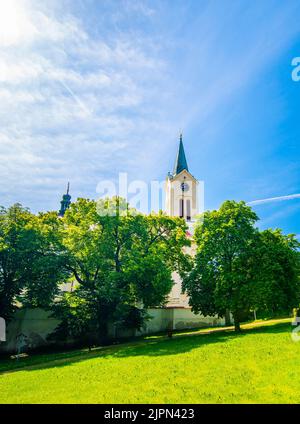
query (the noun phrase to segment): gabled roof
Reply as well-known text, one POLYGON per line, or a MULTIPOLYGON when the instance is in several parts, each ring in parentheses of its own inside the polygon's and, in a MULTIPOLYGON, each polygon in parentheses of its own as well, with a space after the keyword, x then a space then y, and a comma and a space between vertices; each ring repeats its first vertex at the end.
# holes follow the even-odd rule
POLYGON ((186 158, 183 145, 182 138, 182 134, 180 134, 180 139, 178 151, 174 168, 173 174, 174 176, 178 174, 184 170, 188 171, 188 167, 186 158))

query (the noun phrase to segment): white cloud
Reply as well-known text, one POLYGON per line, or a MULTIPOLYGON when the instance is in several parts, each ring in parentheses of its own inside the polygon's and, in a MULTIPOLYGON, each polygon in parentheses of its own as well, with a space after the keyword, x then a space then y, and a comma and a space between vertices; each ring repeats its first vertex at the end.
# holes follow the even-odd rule
POLYGON ((280 196, 276 197, 263 199, 247 202, 247 205, 251 205, 251 206, 269 203, 278 202, 289 200, 292 200, 300 198, 300 194, 294 194, 290 195, 280 196))
MULTIPOLYGON (((182 39, 180 16, 175 23, 181 36, 176 39, 187 55, 173 69, 171 58, 177 47, 168 28, 161 31, 156 4, 142 1, 122 1, 102 18, 100 11, 102 5, 95 2, 101 23, 74 12, 75 2, 24 0, 8 2, 0 0, 0 125, 0 179, 6 183, 1 187, 2 203, 19 200, 40 210, 51 205, 66 181, 71 180, 73 191, 82 194, 87 188, 90 192, 94 190, 100 178, 109 178, 120 171, 128 171, 141 179, 155 175, 156 167, 165 168, 170 144, 174 143, 180 126, 184 129, 197 118, 204 120, 226 98, 248 82, 277 50, 263 35, 265 27, 259 27, 257 39, 262 38, 259 48, 245 49, 238 64, 228 60, 218 71, 219 59, 211 45, 222 40, 223 28, 211 25, 212 7, 207 8, 196 25, 200 30, 199 42, 194 41, 192 33, 190 39, 182 39), (154 26, 158 23, 155 36, 143 33, 143 28, 134 29, 124 26, 124 15, 131 22, 136 19, 154 26), (193 103, 189 102, 189 91, 193 91, 193 103), (214 83, 207 84, 208 74, 214 83), (47 191, 47 199, 42 194, 43 188, 47 191), (5 9, 7 4, 13 5, 5 9)), ((279 50, 296 31, 291 28, 278 47, 279 50)), ((88 14, 91 1, 81 9, 88 14)), ((271 29, 275 28, 279 21, 276 17, 271 29)))
MULTIPOLYGON (((135 170, 141 168, 141 161, 148 163, 147 146, 152 138, 151 130, 159 127, 163 117, 157 109, 160 103, 152 104, 147 100, 151 96, 159 98, 162 82, 155 87, 150 83, 163 79, 164 63, 151 43, 141 39, 137 40, 129 34, 116 32, 109 41, 99 37, 91 37, 83 27, 82 22, 66 9, 63 14, 57 12, 53 6, 54 2, 44 2, 42 6, 37 1, 20 1, 13 4, 8 10, 0 2, 0 11, 5 12, 1 19, 15 20, 21 24, 0 40, 0 179, 5 182, 1 189, 2 204, 20 200, 26 204, 41 209, 49 207, 65 185, 65 181, 71 180, 73 192, 83 195, 85 190, 94 191, 100 178, 113 177, 120 170, 135 170), (51 200, 43 198, 42 190, 50 194, 51 200)), ((153 141, 151 150, 157 141, 153 141)))

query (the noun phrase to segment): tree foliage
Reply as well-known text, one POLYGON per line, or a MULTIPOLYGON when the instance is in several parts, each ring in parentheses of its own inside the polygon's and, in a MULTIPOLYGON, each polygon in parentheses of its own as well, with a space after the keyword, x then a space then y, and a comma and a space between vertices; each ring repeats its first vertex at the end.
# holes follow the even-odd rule
MULTIPOLYGON (((182 273, 188 266, 188 261, 181 248, 188 244, 186 236, 186 226, 183 220, 168 217, 161 213, 147 216, 139 213, 129 208, 125 200, 117 197, 96 202, 91 200, 81 199, 73 203, 63 219, 62 241, 69 255, 66 267, 71 273, 76 282, 71 298, 81 299, 80 307, 73 309, 72 315, 68 314, 69 307, 64 309, 72 329, 71 319, 77 319, 78 314, 88 317, 89 324, 92 328, 88 330, 98 334, 100 338, 106 339, 109 324, 117 324, 140 329, 145 317, 145 307, 163 305, 172 285, 171 273, 176 268, 182 273)), ((82 327, 82 332, 87 332, 86 323, 82 327)))
POLYGON ((183 287, 190 297, 190 303, 194 311, 207 315, 225 316, 228 311, 232 313, 237 330, 244 316, 251 310, 266 311, 271 314, 299 306, 299 244, 293 235, 284 236, 280 230, 259 231, 255 226, 258 218, 251 208, 243 202, 226 201, 219 210, 205 212, 197 225, 194 238, 197 248, 196 256, 192 259, 184 249, 191 244, 186 235, 187 228, 183 219, 165 216, 162 212, 145 215, 130 208, 124 199, 117 197, 98 201, 79 199, 73 203, 62 219, 54 212, 35 214, 18 204, 6 209, 0 208, 0 315, 9 319, 17 306, 52 308, 56 316, 63 320, 57 332, 64 338, 69 336, 91 342, 106 339, 110 325, 129 328, 141 329, 147 318, 147 308, 164 305, 172 286, 172 272, 176 271, 184 278, 183 287), (62 283, 70 283, 72 290, 65 293, 62 289, 62 283))
POLYGON ((300 260, 299 243, 294 235, 283 235, 280 229, 273 230, 269 229, 259 233, 254 253, 256 267, 254 268, 256 285, 255 292, 256 294, 253 300, 253 308, 259 310, 265 311, 271 314, 282 312, 290 311, 295 307, 299 305, 300 295, 300 287, 299 283, 300 269, 300 260))
POLYGON ((226 311, 230 311, 234 319, 236 330, 239 330, 242 318, 252 309, 270 310, 287 309, 299 303, 299 254, 297 250, 299 244, 293 236, 283 236, 280 231, 269 231, 259 232, 255 225, 258 218, 252 209, 243 202, 226 201, 218 210, 205 212, 199 222, 195 232, 195 241, 197 245, 197 253, 195 257, 193 268, 184 280, 183 286, 190 297, 190 303, 194 311, 209 315, 225 316, 226 311))
POLYGON ((0 313, 6 320, 10 318, 18 302, 33 307, 48 307, 58 292, 58 284, 65 276, 62 253, 58 240, 58 230, 59 222, 55 213, 41 214, 37 216, 33 214, 27 209, 18 204, 6 209, 1 207, 0 216, 0 313))

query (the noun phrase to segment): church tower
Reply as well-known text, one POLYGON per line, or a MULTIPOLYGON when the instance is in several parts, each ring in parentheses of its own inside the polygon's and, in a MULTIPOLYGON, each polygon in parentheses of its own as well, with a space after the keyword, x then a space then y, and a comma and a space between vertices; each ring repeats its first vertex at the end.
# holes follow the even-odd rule
POLYGON ((69 207, 71 203, 71 197, 69 193, 70 184, 68 181, 67 189, 67 193, 63 195, 62 199, 60 203, 61 203, 61 207, 58 214, 61 217, 63 217, 66 211, 69 207))
MULTIPOLYGON (((185 218, 188 229, 186 236, 191 240, 191 245, 182 249, 191 256, 195 256, 197 247, 193 239, 194 231, 194 224, 200 209, 204 209, 204 195, 202 182, 198 180, 190 173, 183 145, 182 135, 180 135, 178 151, 173 172, 168 174, 166 181, 166 212, 169 216, 185 218)), ((192 312, 188 296, 182 289, 182 279, 180 275, 177 271, 173 271, 172 274, 173 285, 168 297, 165 307, 169 314, 168 328, 177 329, 221 325, 225 325, 225 319, 214 316, 205 316, 192 312)))
MULTIPOLYGON (((194 176, 189 171, 184 149, 183 142, 181 133, 179 141, 179 145, 174 168, 172 173, 169 172, 166 181, 166 213, 170 216, 172 216, 184 218, 189 229, 187 233, 187 237, 192 237, 194 232, 194 224, 196 215, 198 215, 198 182, 194 176)), ((167 308, 189 308, 189 300, 186 294, 182 293, 182 280, 177 272, 172 272, 173 286, 168 299, 167 308)), ((185 251, 193 255, 195 250, 195 246, 193 241, 191 247, 186 248, 185 251)))
POLYGON ((183 142, 181 133, 180 137, 178 150, 173 173, 168 173, 166 184, 166 213, 171 216, 178 216, 185 219, 188 223, 192 223, 195 217, 198 213, 198 182, 194 176, 189 171, 184 149, 183 142))

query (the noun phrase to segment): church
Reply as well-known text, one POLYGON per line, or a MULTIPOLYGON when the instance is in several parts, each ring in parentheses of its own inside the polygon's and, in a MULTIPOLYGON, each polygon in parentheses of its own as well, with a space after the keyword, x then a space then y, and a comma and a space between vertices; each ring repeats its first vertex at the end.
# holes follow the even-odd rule
MULTIPOLYGON (((198 213, 199 215, 200 197, 199 182, 190 171, 186 157, 181 133, 173 172, 168 173, 166 180, 165 197, 166 213, 171 216, 176 216, 185 219, 188 229, 187 235, 191 240, 191 247, 187 248, 187 253, 194 255, 196 250, 195 242, 193 243, 194 226, 198 213)), ((193 313, 189 304, 189 297, 184 293, 182 293, 182 282, 180 277, 176 271, 172 275, 174 283, 165 308, 170 311, 170 317, 173 329, 180 329, 204 326, 225 325, 224 319, 213 317, 206 317, 193 313)))
MULTIPOLYGON (((165 212, 170 216, 175 216, 185 219, 188 228, 187 235, 191 240, 191 247, 187 248, 187 253, 195 254, 196 248, 195 243, 193 243, 194 226, 197 216, 200 211, 200 197, 199 182, 190 171, 186 157, 181 133, 173 172, 169 172, 166 179, 165 190, 165 212)), ((174 284, 168 298, 168 301, 164 308, 149 311, 153 318, 147 325, 146 332, 160 331, 164 330, 166 325, 173 330, 197 327, 208 326, 225 325, 225 319, 216 317, 205 317, 199 314, 194 314, 191 309, 188 296, 182 292, 182 282, 180 277, 177 272, 173 272, 172 276, 174 284), (156 318, 159 314, 159 319, 156 318), (159 325, 162 328, 158 329, 159 325)))
MULTIPOLYGON (((173 171, 168 173, 166 180, 165 197, 166 213, 170 216, 176 216, 185 219, 188 227, 187 236, 192 239, 194 230, 195 219, 199 212, 198 186, 199 182, 189 171, 181 133, 180 137, 178 150, 173 171)), ((178 274, 175 271, 172 276, 174 283, 172 290, 169 296, 167 307, 176 307, 189 308, 188 297, 182 293, 181 280, 178 274)), ((196 247, 192 244, 187 253, 193 254, 196 247)))
MULTIPOLYGON (((163 307, 149 308, 147 312, 149 317, 141 331, 125 329, 112 324, 109 330, 109 335, 113 338, 131 337, 173 330, 177 330, 225 325, 225 319, 216 317, 204 316, 192 312, 187 294, 182 293, 182 281, 177 272, 173 272, 172 277, 174 283, 166 303, 163 307)), ((196 247, 193 241, 193 229, 202 201, 199 197, 200 190, 198 190, 200 183, 189 170, 181 134, 173 172, 168 173, 165 183, 165 210, 168 215, 184 218, 188 227, 187 234, 191 241, 191 247, 186 248, 188 253, 195 254, 196 247)), ((9 323, 7 344, 3 345, 3 350, 9 352, 16 350, 16 342, 18 334, 23 333, 30 342, 31 347, 43 346, 48 343, 47 338, 56 329, 60 322, 50 311, 39 308, 25 308, 16 312, 16 319, 9 323)), ((62 217, 71 204, 70 187, 68 183, 66 194, 63 197, 58 215, 62 217)), ((64 291, 72 291, 73 284, 68 282, 60 287, 64 291)))
MULTIPOLYGON (((194 226, 196 218, 199 213, 200 199, 199 181, 193 175, 189 169, 184 147, 183 142, 182 134, 180 134, 179 143, 173 171, 167 174, 165 185, 165 211, 167 215, 177 217, 183 218, 186 222, 188 228, 187 235, 191 240, 191 247, 187 248, 187 253, 195 254, 196 247, 193 241, 194 226)), ((172 277, 174 283, 166 304, 163 308, 151 308, 148 312, 152 319, 148 321, 147 326, 142 333, 149 333, 161 331, 168 329, 180 329, 207 326, 224 325, 226 320, 216 317, 206 317, 193 313, 189 304, 189 299, 187 295, 182 292, 182 282, 180 277, 177 272, 173 272, 172 277)), ((63 195, 59 212, 59 216, 63 216, 65 212, 69 207, 71 203, 71 197, 69 193, 69 185, 68 183, 67 193, 63 195)), ((117 336, 121 336, 114 328, 113 335, 117 336)))

